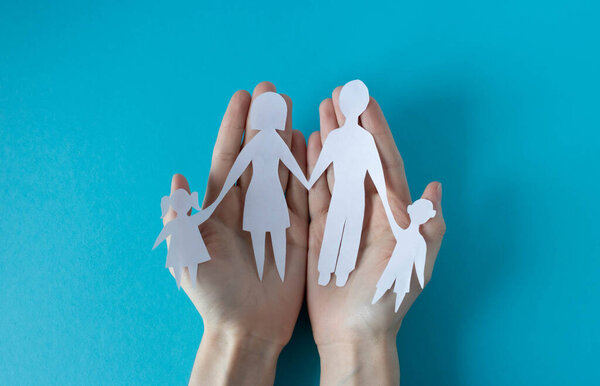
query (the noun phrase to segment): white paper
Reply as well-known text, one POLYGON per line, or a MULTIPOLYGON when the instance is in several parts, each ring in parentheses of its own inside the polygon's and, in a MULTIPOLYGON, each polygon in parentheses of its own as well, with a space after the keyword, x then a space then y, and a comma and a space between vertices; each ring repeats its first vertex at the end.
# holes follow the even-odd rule
POLYGON ((200 210, 198 202, 198 192, 193 192, 190 196, 185 189, 177 189, 169 196, 164 196, 161 201, 161 219, 165 216, 171 207, 176 214, 175 218, 164 225, 163 229, 158 236, 153 247, 153 250, 168 237, 170 237, 167 255, 166 267, 173 269, 178 289, 181 285, 181 277, 184 267, 188 268, 192 284, 195 288, 196 283, 197 269, 199 264, 210 260, 210 256, 200 233, 198 226, 208 217, 203 210, 191 216, 187 213, 193 208, 200 210))
POLYGON ((419 199, 407 207, 411 222, 408 228, 404 229, 398 227, 394 233, 396 237, 397 242, 389 261, 376 286, 377 289, 371 304, 375 304, 383 295, 388 290, 394 285, 394 291, 396 295, 395 311, 397 312, 405 296, 410 290, 410 282, 414 265, 420 287, 424 289, 424 278, 427 244, 419 231, 420 225, 426 223, 430 218, 434 217, 436 212, 433 208, 431 201, 424 199, 419 199))
POLYGON ((326 170, 329 165, 333 165, 334 185, 318 262, 319 284, 324 286, 328 284, 331 278, 331 274, 335 272, 337 286, 344 286, 350 273, 355 267, 361 238, 365 206, 365 177, 368 172, 382 200, 387 217, 391 224, 396 225, 388 202, 383 169, 377 148, 373 136, 358 124, 358 118, 365 110, 369 102, 368 89, 362 81, 354 80, 343 86, 339 98, 340 109, 346 118, 343 126, 330 132, 327 137, 308 183, 310 187, 326 170))
POLYGON ((249 114, 250 128, 259 131, 241 150, 230 171, 218 198, 206 209, 209 215, 215 210, 227 192, 235 183, 246 169, 252 163, 252 176, 246 193, 243 217, 243 229, 251 233, 252 242, 259 279, 262 280, 265 255, 266 232, 270 233, 277 270, 283 282, 285 274, 286 248, 286 230, 290 225, 290 221, 287 203, 278 172, 280 161, 307 187, 306 178, 291 151, 276 130, 284 130, 287 116, 287 106, 282 96, 273 92, 266 92, 253 99, 249 114))

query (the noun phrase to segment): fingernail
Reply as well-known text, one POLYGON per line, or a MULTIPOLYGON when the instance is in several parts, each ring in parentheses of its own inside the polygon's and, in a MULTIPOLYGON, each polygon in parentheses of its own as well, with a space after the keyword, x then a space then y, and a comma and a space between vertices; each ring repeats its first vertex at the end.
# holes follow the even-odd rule
POLYGON ((442 183, 439 183, 437 188, 436 191, 436 198, 438 202, 441 202, 442 196, 442 183))

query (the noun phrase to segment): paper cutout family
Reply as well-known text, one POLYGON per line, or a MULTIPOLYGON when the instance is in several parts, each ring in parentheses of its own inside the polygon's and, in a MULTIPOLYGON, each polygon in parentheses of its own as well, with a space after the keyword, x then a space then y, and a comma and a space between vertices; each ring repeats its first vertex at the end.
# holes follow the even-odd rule
POLYGON ((173 268, 178 288, 184 266, 188 268, 194 286, 198 265, 211 259, 197 226, 209 218, 229 190, 252 163, 252 176, 245 198, 243 218, 243 229, 250 232, 259 279, 262 280, 265 255, 266 232, 270 233, 277 270, 283 282, 285 273, 286 230, 290 225, 288 209, 278 170, 280 160, 308 190, 331 164, 335 179, 318 264, 319 284, 325 286, 330 282, 331 274, 335 273, 337 286, 344 286, 355 267, 360 243, 365 207, 365 179, 368 172, 383 203, 384 209, 397 243, 390 259, 377 285, 373 304, 395 283, 396 312, 409 288, 413 265, 415 266, 420 285, 424 286, 424 272, 426 245, 418 227, 436 214, 431 202, 421 198, 407 208, 412 222, 406 230, 396 224, 388 202, 383 168, 373 136, 359 125, 358 119, 369 103, 368 89, 362 81, 354 80, 343 86, 339 98, 339 106, 346 120, 341 127, 330 132, 324 144, 314 169, 308 181, 290 150, 276 130, 284 130, 287 116, 287 104, 279 94, 272 92, 262 93, 252 101, 249 116, 249 129, 259 131, 241 150, 230 171, 218 198, 207 208, 200 211, 197 192, 189 194, 181 188, 162 198, 161 205, 163 218, 171 206, 178 216, 166 224, 156 240, 154 248, 170 236, 166 267, 173 268), (193 215, 187 215, 192 207, 199 211, 193 215))

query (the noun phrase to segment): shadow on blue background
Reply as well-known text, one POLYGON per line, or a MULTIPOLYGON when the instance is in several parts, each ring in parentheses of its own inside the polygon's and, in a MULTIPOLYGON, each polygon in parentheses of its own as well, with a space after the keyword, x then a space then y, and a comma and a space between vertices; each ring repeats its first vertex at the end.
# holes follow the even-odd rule
MULTIPOLYGON (((593 384, 599 345, 598 283, 600 248, 597 232, 598 157, 599 9, 592 1, 535 2, 425 2, 261 3, 233 2, 220 4, 127 2, 86 5, 79 2, 0 2, 0 203, 2 240, 0 278, 0 384, 183 384, 187 381, 203 329, 200 317, 164 268, 164 255, 149 250, 160 227, 160 197, 168 192, 171 174, 185 173, 194 189, 201 192, 207 179, 212 147, 228 98, 239 88, 251 90, 258 81, 270 80, 294 100, 294 126, 307 134, 318 129, 318 105, 335 87, 355 77, 364 80, 384 110, 404 159, 413 197, 418 197, 430 180, 442 180, 448 231, 430 284, 407 315, 398 337, 402 382, 407 385, 593 384)), ((307 315, 303 309, 291 342, 279 357, 277 385, 318 385, 319 363, 307 315)))

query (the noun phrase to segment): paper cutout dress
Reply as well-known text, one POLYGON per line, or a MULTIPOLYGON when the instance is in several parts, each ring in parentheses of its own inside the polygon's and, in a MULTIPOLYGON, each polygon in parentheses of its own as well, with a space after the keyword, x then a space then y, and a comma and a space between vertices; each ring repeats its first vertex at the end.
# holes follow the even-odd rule
POLYGON ((226 194, 251 163, 252 175, 245 197, 243 217, 243 229, 250 232, 259 279, 262 280, 264 266, 266 233, 270 232, 277 271, 283 282, 285 274, 286 244, 286 230, 290 225, 290 221, 287 203, 279 175, 279 165, 280 161, 306 186, 306 178, 290 150, 277 131, 284 130, 287 116, 287 106, 283 97, 273 92, 266 92, 253 99, 249 114, 250 128, 259 131, 241 150, 230 171, 218 198, 206 209, 209 215, 214 211, 226 194))
POLYGON ((339 107, 345 118, 345 122, 341 127, 330 132, 327 137, 308 183, 311 187, 329 165, 333 165, 333 171, 335 179, 320 252, 318 266, 319 276, 318 283, 324 286, 328 284, 331 278, 331 273, 335 272, 337 286, 344 286, 350 273, 355 267, 361 238, 365 206, 365 178, 368 173, 376 188, 382 201, 386 215, 393 229, 396 224, 388 202, 384 173, 373 135, 358 124, 358 118, 365 110, 369 102, 369 94, 366 86, 361 80, 354 80, 344 85, 339 95, 339 107))
POLYGON ((185 189, 178 189, 169 196, 164 196, 161 201, 162 218, 166 215, 170 206, 176 212, 177 216, 172 220, 165 224, 162 230, 156 239, 153 249, 157 247, 163 241, 170 236, 166 265, 167 268, 173 268, 178 289, 181 285, 181 275, 184 267, 188 268, 193 287, 196 285, 198 263, 199 264, 210 260, 210 256, 198 227, 207 217, 205 213, 199 212, 190 217, 188 213, 192 207, 199 211, 198 195, 197 191, 189 195, 185 189))
POLYGON ((420 225, 426 223, 430 218, 434 217, 436 212, 433 208, 431 201, 424 199, 419 199, 407 207, 411 222, 408 228, 404 229, 400 228, 395 233, 397 241, 389 261, 376 286, 376 292, 371 304, 375 304, 383 295, 388 290, 394 285, 394 291, 396 295, 395 311, 397 312, 405 296, 410 290, 410 284, 413 267, 414 266, 420 286, 424 289, 424 277, 426 257, 426 243, 419 231, 420 225))

